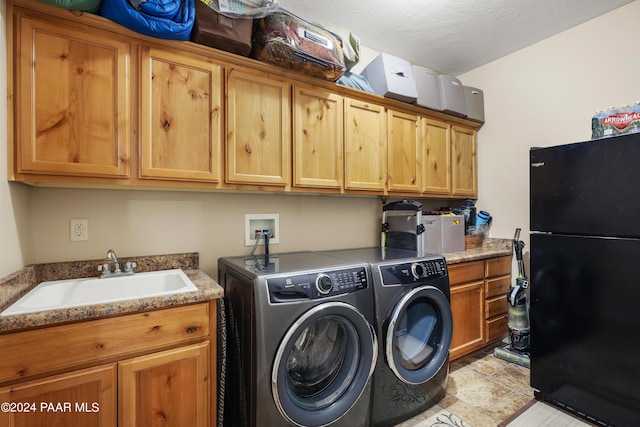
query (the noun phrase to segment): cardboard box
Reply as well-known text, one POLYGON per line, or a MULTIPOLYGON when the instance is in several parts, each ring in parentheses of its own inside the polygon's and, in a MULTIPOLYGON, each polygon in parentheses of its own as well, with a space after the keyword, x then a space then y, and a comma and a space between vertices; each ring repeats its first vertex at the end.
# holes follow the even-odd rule
POLYGON ((439 254, 452 252, 465 251, 464 215, 423 215, 422 220, 425 230, 423 234, 423 252, 439 254))
POLYGON ((404 59, 387 54, 381 53, 370 63, 365 67, 361 73, 368 81, 376 94, 389 98, 398 100, 409 103, 414 103, 417 99, 417 94, 412 65, 404 59))

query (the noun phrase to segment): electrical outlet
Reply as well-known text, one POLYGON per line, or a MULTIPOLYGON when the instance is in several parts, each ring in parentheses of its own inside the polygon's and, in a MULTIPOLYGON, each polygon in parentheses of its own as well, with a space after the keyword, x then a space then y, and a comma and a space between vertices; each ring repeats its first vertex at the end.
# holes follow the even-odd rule
POLYGON ((88 241, 88 219, 70 219, 70 241, 74 242, 75 241, 88 241))

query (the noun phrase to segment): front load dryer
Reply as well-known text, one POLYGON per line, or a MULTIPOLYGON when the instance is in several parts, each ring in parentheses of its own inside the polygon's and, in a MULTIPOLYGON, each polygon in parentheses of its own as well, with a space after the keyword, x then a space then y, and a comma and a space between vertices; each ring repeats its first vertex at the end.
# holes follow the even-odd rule
POLYGON ((391 248, 370 247, 357 249, 332 251, 327 254, 346 260, 366 262, 370 265, 374 290, 376 317, 376 332, 379 339, 379 353, 373 378, 372 401, 372 425, 378 427, 396 425, 424 411, 442 399, 446 393, 449 367, 449 351, 453 330, 453 321, 450 303, 450 290, 446 260, 441 256, 391 248))
POLYGON ((242 427, 317 426, 338 426, 343 427, 370 426, 371 379, 378 352, 374 328, 373 289, 367 264, 342 261, 318 253, 301 252, 271 255, 268 266, 251 257, 221 257, 218 262, 220 284, 224 287, 227 309, 228 340, 227 349, 229 368, 226 373, 226 395, 224 409, 224 422, 226 426, 242 427))

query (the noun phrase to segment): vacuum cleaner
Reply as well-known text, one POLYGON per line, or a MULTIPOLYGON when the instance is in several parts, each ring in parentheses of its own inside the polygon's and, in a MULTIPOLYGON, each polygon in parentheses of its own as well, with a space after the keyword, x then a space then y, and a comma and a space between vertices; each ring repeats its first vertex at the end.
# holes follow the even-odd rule
POLYGON ((518 266, 518 275, 515 281, 515 284, 511 286, 507 295, 508 305, 508 313, 509 345, 495 348, 494 353, 495 357, 530 368, 530 357, 529 353, 530 345, 530 333, 529 306, 526 291, 529 284, 526 276, 522 252, 525 244, 519 238, 521 229, 517 227, 513 242, 514 250, 518 266))

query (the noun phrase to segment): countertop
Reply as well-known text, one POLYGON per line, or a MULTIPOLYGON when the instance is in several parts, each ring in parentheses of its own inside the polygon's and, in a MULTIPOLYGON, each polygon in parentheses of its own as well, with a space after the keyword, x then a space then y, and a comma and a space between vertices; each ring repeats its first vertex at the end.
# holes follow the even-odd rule
POLYGON ((446 253, 443 254, 448 264, 453 264, 478 260, 495 257, 513 255, 513 239, 486 238, 483 239, 481 247, 467 249, 463 251, 446 253))
MULTIPOLYGON (((187 253, 153 256, 120 258, 120 262, 133 261, 137 263, 136 272, 141 272, 181 268, 198 289, 199 291, 158 297, 145 298, 97 305, 91 305, 59 310, 53 310, 9 316, 0 316, 0 334, 21 330, 76 321, 106 317, 135 312, 153 310, 206 301, 221 298, 224 294, 223 288, 214 280, 198 269, 199 265, 199 253, 187 253)), ((30 265, 15 273, 0 279, 0 312, 7 308, 40 282, 97 276, 97 266, 105 261, 104 259, 30 265)))

